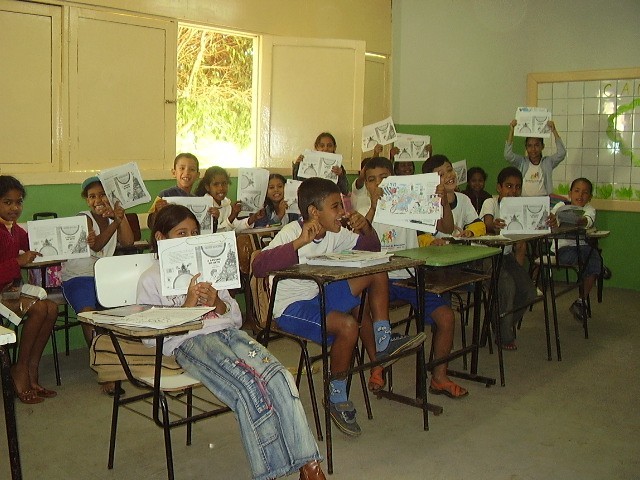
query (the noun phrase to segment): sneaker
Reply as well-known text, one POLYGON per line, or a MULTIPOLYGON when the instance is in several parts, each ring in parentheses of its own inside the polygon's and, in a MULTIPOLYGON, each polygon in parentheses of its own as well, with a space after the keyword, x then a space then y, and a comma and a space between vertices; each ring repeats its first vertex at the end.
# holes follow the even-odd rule
MULTIPOLYGON (((380 360, 400 352, 408 350, 421 344, 426 340, 427 336, 424 332, 422 332, 414 336, 407 336, 396 333, 391 333, 391 338, 387 347, 384 351, 378 352, 376 354, 376 358, 380 360)), ((386 367, 397 361, 398 357, 380 365, 386 367)))
POLYGON ((584 306, 580 300, 576 300, 571 306, 569 310, 572 315, 576 321, 582 324, 584 323, 586 312, 586 306, 584 306))
POLYGON ((351 401, 344 401, 346 402, 331 403, 329 404, 331 417, 335 425, 344 433, 351 436, 361 436, 361 429, 356 420, 356 409, 351 401))

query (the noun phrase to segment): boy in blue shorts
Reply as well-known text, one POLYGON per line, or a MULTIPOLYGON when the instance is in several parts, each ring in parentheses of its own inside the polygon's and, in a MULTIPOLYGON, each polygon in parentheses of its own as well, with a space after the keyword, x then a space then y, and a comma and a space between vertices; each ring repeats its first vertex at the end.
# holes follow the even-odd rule
MULTIPOLYGON (((393 164, 389 159, 382 157, 371 158, 365 166, 365 185, 371 199, 371 203, 368 211, 360 210, 367 220, 371 222, 380 239, 382 250, 390 252, 418 247, 417 231, 405 228, 373 222, 378 200, 382 197, 382 191, 379 186, 383 179, 393 174, 393 164)), ((454 314, 447 299, 438 294, 425 293, 424 318, 425 323, 435 323, 436 327, 433 338, 435 360, 446 356, 452 351, 455 320, 454 314)), ((447 362, 433 368, 429 391, 434 394, 443 394, 451 398, 458 399, 468 395, 468 391, 451 380, 447 375, 447 362)), ((397 281, 409 278, 411 274, 406 270, 389 272, 389 289, 390 301, 399 300, 406 301, 416 308, 417 304, 415 290, 402 284, 397 281)), ((453 218, 443 182, 437 188, 436 193, 440 194, 443 199, 443 218, 437 222, 437 230, 447 232, 452 230, 453 218)), ((437 246, 429 246, 428 248, 437 248, 437 246)))
MULTIPOLYGON (((352 249, 357 250, 380 251, 380 242, 370 223, 357 212, 345 214, 338 186, 329 180, 311 177, 301 184, 298 191, 298 202, 303 220, 287 224, 253 261, 253 272, 258 277, 265 277, 272 271, 307 262, 308 257, 352 249), (341 226, 345 219, 351 229, 341 226)), ((391 335, 388 306, 388 278, 386 272, 330 283, 326 289, 326 326, 331 346, 330 361, 332 373, 339 375, 349 369, 355 345, 359 336, 370 359, 375 360, 406 350, 422 343, 426 337, 423 333, 413 337, 391 335), (361 293, 368 288, 368 307, 360 327, 357 321, 361 293)), ((280 283, 274 303, 274 316, 280 329, 321 343, 321 317, 318 287, 313 281, 285 280, 280 283)), ((347 397, 346 376, 331 380, 329 404, 331 417, 340 430, 349 435, 358 436, 362 432, 356 420, 356 410, 347 397)))

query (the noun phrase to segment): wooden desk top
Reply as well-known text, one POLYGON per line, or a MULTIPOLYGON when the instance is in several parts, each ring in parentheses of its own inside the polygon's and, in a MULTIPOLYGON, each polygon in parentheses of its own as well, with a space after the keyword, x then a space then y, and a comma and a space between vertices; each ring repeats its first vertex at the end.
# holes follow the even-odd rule
POLYGON ((16 338, 15 333, 14 331, 4 327, 0 326, 0 345, 5 345, 12 344, 16 342, 16 338))
POLYGON ((307 278, 314 277, 325 282, 329 282, 348 279, 383 272, 412 268, 423 264, 424 260, 398 257, 392 256, 389 262, 381 264, 359 268, 347 267, 339 267, 320 265, 297 265, 270 273, 279 277, 290 279, 299 278, 307 278))
POLYGON ((42 261, 38 261, 29 263, 22 266, 21 268, 26 269, 38 269, 53 266, 58 266, 62 264, 63 260, 44 260, 42 261))
POLYGON ((203 322, 200 320, 164 329, 144 328, 109 324, 97 323, 94 320, 94 314, 97 312, 84 312, 78 313, 78 320, 84 323, 90 324, 103 329, 112 331, 118 334, 132 337, 143 338, 154 338, 169 335, 173 335, 185 333, 192 330, 197 330, 203 328, 203 322))
MULTIPOLYGON (((489 275, 475 273, 462 270, 438 269, 429 272, 425 277, 425 291, 436 294, 442 294, 479 281, 490 280, 491 276, 489 275)), ((408 278, 404 280, 392 280, 393 283, 411 288, 415 288, 415 282, 410 282, 408 278)))
POLYGON ((499 248, 484 247, 472 245, 449 244, 441 246, 430 246, 398 251, 394 252, 394 256, 400 256, 422 261, 426 266, 437 267, 443 267, 461 264, 490 257, 502 253, 499 248))

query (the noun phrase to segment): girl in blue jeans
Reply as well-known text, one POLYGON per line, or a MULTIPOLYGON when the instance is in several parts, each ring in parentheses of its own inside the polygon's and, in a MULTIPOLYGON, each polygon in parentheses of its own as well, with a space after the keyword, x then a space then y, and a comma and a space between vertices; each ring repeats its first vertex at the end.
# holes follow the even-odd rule
MULTIPOLYGON (((158 261, 139 278, 137 303, 178 307, 210 306, 215 308, 204 321, 203 329, 167 338, 162 349, 165 355, 175 355, 177 361, 187 373, 200 381, 215 395, 232 409, 239 424, 244 448, 248 458, 254 479, 270 479, 288 475, 300 469, 300 479, 326 479, 318 463, 321 458, 316 442, 310 431, 293 377, 283 365, 264 347, 239 328, 242 322, 239 306, 226 289, 218 291, 208 282, 198 282, 199 273, 193 276, 186 295, 166 296, 161 295, 160 266, 158 261)), ((156 250, 158 240, 199 235, 200 229, 195 216, 184 206, 169 204, 157 213, 151 236, 152 247, 156 250)))

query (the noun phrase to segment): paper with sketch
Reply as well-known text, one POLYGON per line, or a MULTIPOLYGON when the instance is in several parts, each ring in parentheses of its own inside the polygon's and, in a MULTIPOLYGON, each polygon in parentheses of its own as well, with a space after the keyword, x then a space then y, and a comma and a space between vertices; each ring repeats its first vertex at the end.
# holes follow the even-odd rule
POLYGON ((332 170, 333 167, 341 167, 343 159, 342 155, 328 152, 324 152, 312 150, 305 150, 303 153, 303 158, 299 165, 298 174, 298 178, 309 178, 318 177, 328 179, 337 184, 338 176, 332 170))
POLYGON ((581 224, 586 225, 585 220, 584 222, 585 211, 584 207, 577 206, 573 205, 562 205, 557 209, 555 213, 559 224, 566 225, 577 225, 581 224))
POLYGON ((452 163, 452 166, 456 174, 458 184, 467 183, 467 164, 466 160, 462 160, 452 163))
POLYGON ((90 251, 87 243, 88 233, 87 217, 83 215, 32 221, 27 222, 30 250, 39 252, 43 256, 35 258, 34 263, 46 261, 63 260, 90 257, 90 251))
POLYGON ((370 151, 378 144, 387 145, 396 141, 397 137, 396 129, 391 116, 383 120, 363 127, 362 130, 362 148, 363 152, 370 151))
POLYGON ((213 198, 209 196, 204 197, 164 197, 164 200, 171 204, 176 204, 186 206, 196 217, 200 225, 200 230, 202 234, 207 233, 213 233, 213 228, 212 215, 208 214, 209 208, 213 207, 213 198))
POLYGON ((379 187, 383 190, 383 196, 378 202, 374 218, 375 222, 428 232, 435 232, 437 220, 442 216, 440 197, 435 194, 436 189, 440 182, 440 176, 436 173, 430 173, 406 176, 392 176, 384 178, 379 187))
POLYGON ((550 228, 547 224, 550 211, 550 198, 546 196, 538 197, 506 197, 501 200, 500 205, 500 217, 505 221, 506 227, 500 232, 503 234, 533 234, 550 232, 550 228))
POLYGON ((238 174, 237 200, 242 202, 242 208, 240 216, 254 213, 263 208, 268 186, 269 171, 265 169, 255 168, 239 168, 238 174))
POLYGON ((515 118, 518 123, 514 129, 514 136, 527 137, 550 138, 550 130, 546 123, 551 119, 551 112, 545 108, 539 107, 517 107, 515 118))
POLYGON ((199 319, 214 309, 211 307, 193 307, 187 308, 153 307, 139 312, 124 316, 109 315, 103 312, 95 312, 92 318, 93 322, 97 324, 106 324, 135 327, 159 329, 159 330, 185 324, 199 319))
POLYGON ((284 193, 284 199, 287 203, 288 207, 286 211, 287 214, 292 213, 298 215, 300 214, 298 203, 297 192, 299 187, 302 182, 298 180, 293 180, 289 179, 285 184, 284 193))
POLYGON ((361 268, 363 267, 376 265, 389 262, 392 255, 385 252, 376 252, 352 250, 336 253, 329 253, 322 255, 307 257, 306 263, 310 265, 317 265, 361 268))
POLYGON ((166 296, 173 295, 186 294, 191 280, 195 274, 200 273, 199 281, 210 282, 216 290, 240 288, 240 277, 235 232, 223 232, 190 237, 162 240, 158 241, 158 251, 161 273, 162 295, 166 296))
POLYGON ((113 208, 118 200, 124 209, 149 202, 151 197, 142 179, 137 163, 132 162, 119 166, 101 171, 98 175, 112 207, 113 208))
POLYGON ((429 151, 428 146, 431 142, 430 135, 416 135, 400 133, 397 133, 397 137, 393 145, 401 151, 394 156, 394 161, 423 161, 429 158, 429 151))

